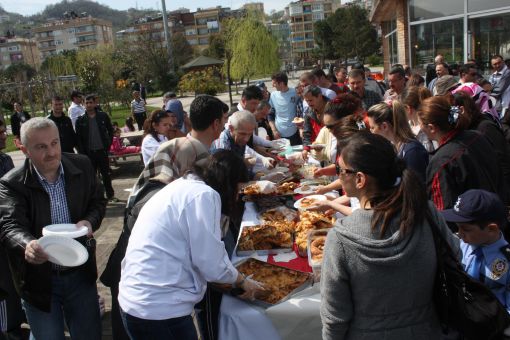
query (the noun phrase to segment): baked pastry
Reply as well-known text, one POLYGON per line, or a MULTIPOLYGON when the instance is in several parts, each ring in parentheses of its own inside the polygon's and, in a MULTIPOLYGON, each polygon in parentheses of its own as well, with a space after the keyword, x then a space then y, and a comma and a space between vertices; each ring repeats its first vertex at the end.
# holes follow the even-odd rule
POLYGON ((311 257, 314 262, 320 262, 322 261, 325 242, 326 240, 326 236, 319 236, 315 238, 314 238, 312 242, 310 244, 311 250, 310 248, 311 257))
POLYGON ((308 274, 263 262, 255 259, 249 259, 238 266, 237 267, 238 271, 247 276, 251 274, 253 279, 263 284, 266 289, 265 294, 258 296, 258 299, 271 304, 275 304, 279 302, 297 288, 304 284, 309 278, 308 274))
POLYGON ((237 248, 241 251, 260 250, 266 250, 284 248, 292 248, 292 237, 290 227, 278 225, 268 225, 259 225, 251 227, 245 227, 242 231, 237 248))
POLYGON ((293 194, 294 189, 295 189, 299 186, 297 183, 293 182, 287 182, 280 184, 277 188, 277 194, 283 195, 286 194, 293 194))
POLYGON ((299 204, 301 208, 307 208, 313 205, 317 202, 317 200, 313 198, 303 198, 300 202, 299 204))
POLYGON ((298 248, 298 252, 300 256, 307 257, 308 235, 311 230, 326 229, 331 228, 333 224, 333 218, 325 215, 324 213, 315 211, 304 211, 300 213, 300 220, 296 224, 295 231, 296 229, 295 240, 296 244, 298 248))

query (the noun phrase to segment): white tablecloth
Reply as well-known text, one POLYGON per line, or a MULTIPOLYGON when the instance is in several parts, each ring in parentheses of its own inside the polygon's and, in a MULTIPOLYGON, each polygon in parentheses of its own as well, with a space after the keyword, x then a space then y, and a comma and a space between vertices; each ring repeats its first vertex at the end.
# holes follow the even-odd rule
MULTIPOLYGON (((321 339, 321 324, 319 312, 320 304, 320 296, 319 285, 317 284, 312 287, 303 290, 287 301, 267 309, 256 306, 224 294, 221 304, 219 322, 219 340, 276 340, 287 339, 298 340, 321 339)), ((258 224, 257 213, 253 202, 246 202, 241 226, 258 224)), ((236 262, 241 259, 234 253, 232 262, 236 262)), ((267 256, 256 256, 257 258, 267 262, 267 256)), ((281 254, 292 259, 292 254, 281 254)))

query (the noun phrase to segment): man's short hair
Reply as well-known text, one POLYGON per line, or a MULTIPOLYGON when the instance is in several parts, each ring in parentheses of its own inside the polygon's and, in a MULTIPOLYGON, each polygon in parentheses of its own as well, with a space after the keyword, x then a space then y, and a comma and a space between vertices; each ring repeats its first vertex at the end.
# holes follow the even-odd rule
POLYGON ((277 83, 281 83, 283 82, 286 86, 288 83, 288 78, 286 74, 282 72, 278 72, 278 73, 273 74, 271 79, 277 82, 277 83))
POLYGON ((494 54, 496 55, 491 56, 490 60, 493 61, 491 60, 499 59, 503 60, 503 57, 501 55, 497 54, 494 54))
POLYGON ((229 120, 229 123, 234 129, 235 130, 239 128, 244 125, 250 125, 254 127, 257 125, 256 119, 254 115, 249 111, 245 110, 241 111, 238 111, 232 114, 232 115, 229 120))
POLYGON ((438 63, 434 66, 438 67, 436 66, 441 66, 445 68, 447 71, 448 69, 448 65, 445 63, 438 63))
POLYGON ((467 64, 460 65, 458 69, 460 75, 464 74, 468 74, 470 69, 477 69, 477 66, 475 64, 471 63, 467 63, 467 64))
POLYGON ((401 78, 405 78, 405 72, 403 68, 398 66, 392 68, 389 73, 391 75, 396 74, 400 75, 401 78))
POLYGON ((191 124, 193 129, 197 131, 203 131, 213 124, 214 121, 218 119, 222 121, 225 105, 222 101, 215 97, 208 95, 198 95, 193 101, 190 106, 190 112, 189 116, 191 124))
POLYGON ((352 70, 348 73, 348 77, 351 78, 357 78, 362 77, 360 78, 365 79, 365 72, 363 70, 359 69, 350 69, 352 70))
POLYGON ((83 94, 81 92, 77 91, 72 91, 70 96, 71 100, 73 100, 77 97, 81 97, 83 94))
POLYGON ((51 120, 47 118, 39 117, 34 117, 24 123, 21 127, 20 131, 20 135, 21 143, 26 146, 28 143, 28 137, 30 133, 34 130, 38 130, 45 129, 52 127, 58 130, 56 124, 51 120))
POLYGON ((326 74, 325 73, 322 69, 318 68, 314 69, 313 68, 312 73, 313 75, 320 79, 322 77, 326 78, 326 74))
POLYGON ((258 87, 254 85, 250 85, 243 90, 242 94, 242 98, 244 98, 246 100, 250 100, 254 99, 261 100, 263 99, 263 94, 262 90, 258 87))
POLYGON ((85 101, 91 101, 89 100, 95 101, 96 97, 94 94, 90 94, 85 97, 85 101))
POLYGON ((63 97, 62 97, 58 95, 54 95, 52 98, 52 101, 64 101, 63 97))
POLYGON ((354 69, 363 70, 364 72, 364 65, 362 63, 356 62, 356 63, 352 65, 351 70, 354 69))
POLYGON ((314 82, 316 78, 316 77, 313 73, 309 72, 303 72, 299 78, 301 80, 307 80, 310 84, 314 82))
POLYGON ((175 92, 169 91, 170 92, 166 92, 163 96, 165 98, 176 98, 176 96, 175 92))
POLYGON ((264 100, 263 100, 258 104, 257 109, 260 110, 266 107, 271 107, 271 106, 268 101, 264 100))

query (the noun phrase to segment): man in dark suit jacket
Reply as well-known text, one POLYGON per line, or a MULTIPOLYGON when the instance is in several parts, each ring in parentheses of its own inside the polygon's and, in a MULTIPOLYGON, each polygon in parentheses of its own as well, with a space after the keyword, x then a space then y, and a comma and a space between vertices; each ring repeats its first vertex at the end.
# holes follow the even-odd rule
POLYGON ((33 335, 37 339, 59 339, 64 337, 64 319, 73 339, 94 340, 101 338, 101 325, 96 283, 97 271, 95 256, 95 241, 92 235, 100 226, 105 213, 106 202, 103 192, 88 158, 82 155, 61 153, 58 130, 54 122, 46 118, 36 117, 24 124, 21 129, 21 149, 27 157, 23 166, 15 169, 0 179, 0 211, 0 244, 6 250, 16 289, 21 298, 33 335), (76 239, 88 251, 88 257, 83 264, 73 267, 63 267, 49 262, 51 247, 45 248, 40 240, 44 225, 68 223, 86 227, 88 234, 76 239))
POLYGON ((20 135, 20 131, 21 125, 31 118, 30 114, 28 112, 24 111, 21 103, 19 102, 15 102, 14 105, 14 112, 10 117, 12 134, 19 140, 20 135))
POLYGON ((76 120, 75 128, 78 139, 78 149, 79 153, 87 155, 91 161, 96 172, 100 171, 108 200, 112 202, 118 201, 114 196, 114 191, 111 180, 108 153, 113 137, 113 128, 109 116, 104 112, 97 109, 94 95, 88 95, 85 99, 85 104, 86 112, 76 120))

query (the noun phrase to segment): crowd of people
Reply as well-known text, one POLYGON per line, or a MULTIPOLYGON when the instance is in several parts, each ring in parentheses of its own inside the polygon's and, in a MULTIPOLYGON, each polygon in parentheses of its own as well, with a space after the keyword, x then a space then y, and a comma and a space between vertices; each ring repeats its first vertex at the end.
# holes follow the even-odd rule
MULTIPOLYGON (((146 113, 146 101, 134 90, 130 114, 123 129, 113 125, 108 114, 101 110, 97 96, 73 92, 67 117, 62 96, 53 96, 50 116, 33 118, 16 102, 10 124, 17 144, 26 156, 24 164, 16 169, 7 154, 0 153, 0 322, 2 338, 20 339, 19 326, 26 316, 33 339, 63 339, 65 326, 73 339, 100 339, 101 329, 93 232, 100 227, 108 202, 115 202, 108 154, 141 153, 145 166, 132 190, 126 209, 123 230, 100 279, 112 292, 112 330, 115 339, 216 339, 220 294, 209 288, 211 284, 229 284, 241 290, 241 298, 252 300, 268 288, 239 272, 230 261, 243 211, 238 195, 240 185, 258 177, 258 169, 272 169, 280 159, 268 150, 288 145, 304 145, 299 157, 305 162, 312 158, 320 163, 313 176, 337 176, 332 183, 316 188, 317 195, 338 189, 339 198, 314 203, 311 209, 343 214, 327 237, 320 284, 322 339, 440 339, 444 336, 432 301, 437 262, 433 234, 435 227, 456 254, 468 274, 488 286, 502 305, 510 312, 510 248, 506 240, 510 177, 510 71, 499 54, 491 58, 493 72, 486 81, 480 74, 475 60, 459 66, 457 75, 439 54, 435 60, 434 75, 414 75, 406 65, 392 65, 386 84, 373 79, 369 69, 357 64, 349 70, 339 66, 331 75, 320 69, 302 73, 296 88, 290 87, 286 73, 273 74, 271 93, 263 82, 244 88, 240 102, 231 108, 214 96, 202 95, 195 97, 187 114, 173 92, 164 94, 162 109, 146 113), (88 228, 88 235, 77 240, 85 246, 90 256, 86 263, 75 268, 53 265, 38 241, 45 225, 70 222, 88 228), (143 137, 140 145, 125 145, 120 135, 135 131, 135 122, 143 137)), ((0 149, 5 148, 6 126, 0 121, 0 149)))

